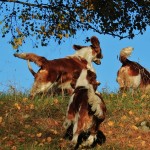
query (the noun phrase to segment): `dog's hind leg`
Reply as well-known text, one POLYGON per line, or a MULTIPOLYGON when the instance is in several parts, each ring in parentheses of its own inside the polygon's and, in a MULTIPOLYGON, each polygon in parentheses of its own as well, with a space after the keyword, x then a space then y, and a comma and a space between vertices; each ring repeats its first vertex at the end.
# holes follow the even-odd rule
POLYGON ((91 142, 91 139, 93 144, 93 138, 94 140, 93 136, 89 135, 92 133, 88 132, 83 132, 85 131, 81 132, 79 136, 78 135, 77 145, 76 143, 75 149, 78 149, 81 144, 81 147, 87 146, 91 145, 88 143, 91 142))
MULTIPOLYGON (((106 139, 106 137, 103 132, 99 130, 98 132, 97 130, 97 134, 96 137, 97 137, 95 142, 97 142, 95 144, 103 145, 101 144, 105 143, 106 139)), ((94 147, 94 142, 93 145, 94 147)))
POLYGON ((72 140, 73 136, 73 124, 71 124, 67 129, 65 135, 64 134, 64 139, 67 139, 72 140))

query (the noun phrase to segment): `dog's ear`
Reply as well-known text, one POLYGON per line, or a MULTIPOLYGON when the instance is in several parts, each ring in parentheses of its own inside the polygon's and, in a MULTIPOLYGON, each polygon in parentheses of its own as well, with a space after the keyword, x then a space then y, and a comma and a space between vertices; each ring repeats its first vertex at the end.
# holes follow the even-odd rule
POLYGON ((73 74, 73 78, 76 80, 79 78, 81 71, 82 70, 75 70, 73 74))
POLYGON ((92 78, 94 78, 92 77, 96 78, 96 73, 90 70, 87 70, 87 75, 92 78))
POLYGON ((95 83, 96 79, 96 75, 93 71, 89 70, 87 70, 87 80, 90 81, 91 84, 94 80, 95 83))
POLYGON ((92 44, 92 46, 96 52, 100 52, 100 43, 97 37, 96 36, 92 36, 90 40, 92 44))
POLYGON ((95 72, 93 72, 90 70, 88 70, 87 73, 87 79, 89 82, 89 83, 93 85, 94 90, 98 89, 97 88, 100 84, 100 82, 96 80, 97 76, 96 76, 95 72))
POLYGON ((74 45, 73 46, 74 51, 75 50, 79 50, 87 46, 74 45))
POLYGON ((80 70, 75 70, 73 73, 73 75, 71 83, 71 87, 74 89, 75 89, 76 83, 78 78, 79 78, 81 71, 82 70, 78 71, 80 70))
POLYGON ((93 46, 95 47, 99 47, 100 45, 100 43, 97 37, 96 36, 92 36, 90 40, 93 46))

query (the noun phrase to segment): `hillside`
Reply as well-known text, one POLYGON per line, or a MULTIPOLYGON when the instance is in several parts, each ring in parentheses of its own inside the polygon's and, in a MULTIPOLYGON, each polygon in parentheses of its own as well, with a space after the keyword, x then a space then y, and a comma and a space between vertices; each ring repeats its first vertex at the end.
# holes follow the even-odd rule
MULTIPOLYGON (((11 93, 1 93, 0 96, 0 150, 55 150, 59 149, 70 150, 70 143, 62 138, 64 133, 64 130, 62 126, 65 117, 66 109, 68 103, 69 97, 46 97, 42 98, 38 97, 33 100, 30 100, 27 95, 19 92, 11 93)), ((101 126, 101 130, 103 131, 106 136, 106 143, 93 149, 94 150, 148 150, 150 146, 150 124, 148 124, 144 127, 140 125, 148 122, 150 123, 150 94, 134 93, 109 93, 103 90, 102 95, 107 107, 107 115, 105 120, 101 126)))

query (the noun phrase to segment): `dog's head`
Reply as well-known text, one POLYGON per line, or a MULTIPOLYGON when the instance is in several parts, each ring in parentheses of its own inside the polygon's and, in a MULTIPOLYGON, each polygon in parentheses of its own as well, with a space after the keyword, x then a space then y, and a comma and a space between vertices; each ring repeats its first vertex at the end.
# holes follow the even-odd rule
POLYGON ((71 83, 72 88, 74 89, 78 87, 83 87, 88 89, 90 84, 91 85, 92 85, 95 91, 96 91, 97 88, 100 84, 101 83, 96 80, 96 74, 90 70, 86 69, 82 69, 81 71, 78 70, 73 73, 73 77, 71 83))
POLYGON ((99 65, 100 63, 101 65, 101 59, 103 58, 102 51, 100 45, 100 43, 97 37, 96 36, 92 36, 90 40, 92 45, 90 46, 91 47, 87 46, 73 45, 73 47, 77 52, 78 50, 78 54, 86 59, 90 59, 89 58, 95 63, 99 65))

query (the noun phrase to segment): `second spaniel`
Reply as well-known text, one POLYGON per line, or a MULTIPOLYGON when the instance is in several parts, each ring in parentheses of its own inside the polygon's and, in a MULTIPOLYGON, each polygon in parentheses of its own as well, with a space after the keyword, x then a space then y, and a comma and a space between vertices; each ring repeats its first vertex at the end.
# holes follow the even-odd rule
POLYGON ((70 99, 70 100, 67 111, 66 118, 64 124, 66 131, 65 137, 69 137, 69 139, 72 139, 72 143, 75 145, 73 149, 78 149, 79 145, 86 147, 93 147, 97 144, 101 144, 105 142, 106 138, 102 131, 100 129, 100 124, 104 121, 106 113, 106 107, 100 93, 96 92, 97 87, 100 83, 96 81, 96 74, 90 70, 84 69, 80 72, 78 71, 74 73, 73 79, 71 83, 72 87, 74 88, 74 92, 70 99))
POLYGON ((145 91, 149 91, 150 89, 150 72, 138 63, 133 61, 131 61, 128 59, 127 59, 130 54, 132 53, 133 49, 132 47, 125 47, 127 48, 123 48, 120 53, 120 61, 122 64, 121 68, 118 70, 117 77, 117 82, 119 83, 120 89, 121 90, 126 90, 130 88, 134 89, 138 89, 145 91))

